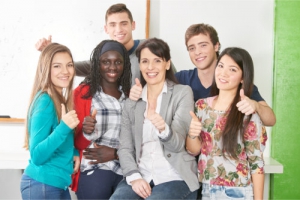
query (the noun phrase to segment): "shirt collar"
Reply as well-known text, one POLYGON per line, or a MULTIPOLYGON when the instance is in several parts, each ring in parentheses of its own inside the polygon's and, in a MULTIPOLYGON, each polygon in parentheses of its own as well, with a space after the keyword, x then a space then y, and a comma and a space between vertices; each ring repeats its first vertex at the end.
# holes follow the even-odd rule
MULTIPOLYGON (((143 101, 147 102, 147 83, 143 88, 141 97, 143 101)), ((164 94, 162 93, 167 93, 167 83, 165 80, 163 87, 163 88, 160 94, 158 95, 164 94)))

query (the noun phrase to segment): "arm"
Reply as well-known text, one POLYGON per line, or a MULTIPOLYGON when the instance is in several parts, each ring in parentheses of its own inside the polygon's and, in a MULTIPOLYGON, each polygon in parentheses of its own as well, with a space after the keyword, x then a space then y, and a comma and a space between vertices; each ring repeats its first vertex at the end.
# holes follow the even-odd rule
POLYGON ((29 145, 31 160, 37 165, 41 165, 48 161, 59 147, 65 140, 69 134, 73 134, 73 131, 62 119, 56 128, 53 131, 53 124, 57 119, 57 117, 53 101, 52 101, 48 95, 42 94, 36 101, 34 104, 34 108, 31 113, 30 120, 30 131, 29 129, 30 137, 29 145))
POLYGON ((252 94, 251 97, 255 99, 253 100, 248 97, 244 95, 244 91, 242 88, 240 92, 241 99, 242 100, 236 104, 238 105, 236 105, 240 111, 246 115, 249 115, 255 112, 257 112, 260 117, 262 122, 267 126, 271 126, 275 125, 276 121, 276 119, 275 115, 273 111, 268 105, 261 97, 256 87, 255 86, 252 94))
POLYGON ((84 77, 90 74, 91 65, 90 61, 86 60, 88 61, 79 61, 75 62, 75 68, 76 76, 79 76, 84 77))
POLYGON ((192 118, 189 130, 188 136, 186 139, 186 146, 187 152, 195 156, 199 155, 199 154, 201 150, 202 142, 200 138, 201 128, 202 130, 202 125, 198 118, 193 111, 190 111, 190 114, 192 118))
POLYGON ((120 163, 123 173, 124 177, 130 176, 131 175, 135 173, 140 173, 137 164, 135 157, 136 153, 135 152, 135 142, 134 135, 137 134, 141 134, 139 133, 135 133, 133 121, 131 121, 131 115, 134 115, 135 106, 136 102, 129 99, 127 99, 125 103, 124 107, 122 111, 122 123, 120 135, 120 146, 118 152, 119 159, 120 163))
POLYGON ((264 183, 264 174, 253 174, 251 177, 253 182, 253 186, 254 198, 256 200, 261 200, 263 199, 264 183))
POLYGON ((174 102, 170 101, 175 104, 174 105, 172 104, 170 109, 175 109, 175 111, 173 111, 174 115, 172 116, 167 116, 172 120, 169 126, 170 126, 170 131, 169 136, 165 139, 160 139, 166 149, 173 152, 179 152, 183 150, 184 149, 185 151, 185 145, 186 137, 188 133, 191 120, 191 115, 190 117, 189 111, 194 109, 194 105, 193 94, 191 88, 188 86, 182 86, 176 91, 176 95, 175 92, 175 88, 173 93, 172 98, 176 99, 174 102))
POLYGON ((265 128, 262 124, 258 115, 257 114, 253 114, 249 123, 245 130, 244 135, 246 152, 247 156, 247 159, 249 163, 251 176, 253 184, 254 192, 254 199, 263 199, 264 176, 264 169, 263 152, 265 148, 265 143, 267 139, 266 135, 265 128))

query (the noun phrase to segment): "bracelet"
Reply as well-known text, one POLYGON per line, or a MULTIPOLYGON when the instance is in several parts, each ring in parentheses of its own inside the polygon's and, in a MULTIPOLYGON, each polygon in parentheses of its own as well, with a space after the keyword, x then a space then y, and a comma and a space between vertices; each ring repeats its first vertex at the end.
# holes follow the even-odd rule
POLYGON ((114 155, 116 160, 119 160, 119 157, 117 153, 117 149, 115 149, 114 155))
POLYGON ((192 139, 194 139, 198 136, 192 136, 189 134, 188 133, 188 137, 192 139))

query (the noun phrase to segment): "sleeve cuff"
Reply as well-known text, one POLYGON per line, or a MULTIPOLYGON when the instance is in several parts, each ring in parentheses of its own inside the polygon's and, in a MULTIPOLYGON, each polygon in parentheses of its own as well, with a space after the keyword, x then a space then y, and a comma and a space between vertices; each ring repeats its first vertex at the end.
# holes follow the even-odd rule
POLYGON ((128 185, 131 185, 131 182, 138 179, 142 179, 142 176, 138 173, 134 173, 131 175, 126 177, 126 181, 128 185))
POLYGON ((169 134, 170 134, 170 130, 168 125, 165 123, 165 130, 163 132, 159 133, 159 130, 155 129, 155 131, 159 138, 164 140, 164 139, 168 138, 169 134))

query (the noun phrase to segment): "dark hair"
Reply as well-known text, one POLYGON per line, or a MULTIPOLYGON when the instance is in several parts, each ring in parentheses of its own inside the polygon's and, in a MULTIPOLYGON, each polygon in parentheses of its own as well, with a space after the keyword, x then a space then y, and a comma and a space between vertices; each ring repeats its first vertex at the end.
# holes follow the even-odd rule
MULTIPOLYGON (((148 39, 139 46, 136 50, 136 55, 138 59, 138 62, 140 62, 141 55, 141 51, 146 48, 147 48, 155 55, 161 58, 166 61, 169 61, 171 58, 170 53, 170 49, 167 43, 160 39, 156 38, 152 38, 148 39)), ((165 78, 175 83, 178 83, 173 71, 172 67, 171 65, 169 70, 166 70, 166 76, 165 78)), ((145 79, 143 77, 141 73, 141 83, 143 87, 146 83, 145 79)))
POLYGON ((85 84, 90 86, 90 88, 87 93, 82 97, 84 98, 88 98, 93 97, 96 92, 101 90, 100 89, 99 85, 100 83, 102 78, 99 71, 101 63, 100 64, 101 51, 104 45, 108 42, 112 42, 117 44, 120 45, 123 50, 124 60, 123 72, 121 76, 118 81, 118 84, 122 86, 122 90, 124 93, 126 97, 128 97, 131 86, 131 68, 130 59, 127 51, 123 44, 113 40, 103 40, 102 42, 98 44, 91 54, 91 59, 90 57, 91 64, 91 68, 90 73, 84 80, 81 84, 85 84))
POLYGON ((127 13, 129 18, 131 22, 133 22, 133 18, 131 12, 126 6, 125 4, 119 3, 120 4, 115 4, 109 7, 107 11, 106 10, 105 20, 107 23, 107 19, 109 15, 117 13, 121 13, 123 12, 127 13))
POLYGON ((189 27, 186 31, 185 36, 185 42, 186 46, 191 37, 201 34, 207 35, 211 38, 210 39, 214 46, 219 43, 219 48, 217 52, 216 51, 217 58, 219 55, 219 51, 221 47, 221 44, 220 44, 217 31, 211 26, 210 25, 201 23, 202 24, 194 24, 189 27))
MULTIPOLYGON (((247 96, 251 96, 253 88, 254 71, 253 62, 251 57, 249 53, 245 50, 240 48, 235 47, 231 47, 223 50, 218 59, 217 64, 224 55, 226 55, 233 59, 240 68, 241 68, 242 72, 243 84, 241 82, 238 88, 236 94, 227 114, 226 124, 222 133, 223 148, 223 152, 227 152, 233 158, 237 159, 237 155, 238 145, 237 147, 238 132, 242 140, 244 137, 244 127, 246 127, 252 115, 248 116, 248 120, 245 125, 243 121, 245 114, 239 111, 236 105, 240 100, 240 89, 244 88, 244 94, 247 96)), ((216 85, 215 76, 211 88, 211 96, 219 95, 219 90, 216 85)))

